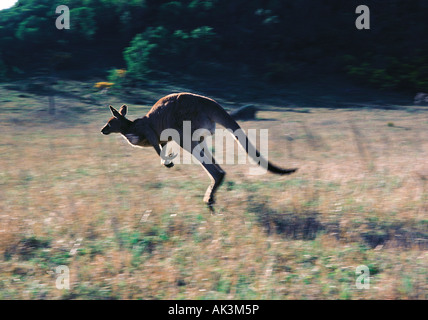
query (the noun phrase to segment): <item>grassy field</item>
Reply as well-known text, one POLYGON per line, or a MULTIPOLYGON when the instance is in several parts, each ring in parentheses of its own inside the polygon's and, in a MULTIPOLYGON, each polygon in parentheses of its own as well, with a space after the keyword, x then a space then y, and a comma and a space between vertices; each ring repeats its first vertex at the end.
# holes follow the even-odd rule
MULTIPOLYGON (((55 86, 63 91, 55 95, 56 111, 53 116, 47 113, 48 98, 23 89, 24 84, 4 85, 0 87, 0 299, 428 299, 428 110, 409 106, 388 110, 359 106, 334 109, 296 106, 289 108, 274 102, 256 103, 263 110, 258 113, 259 120, 240 122, 244 129, 269 129, 269 160, 284 167, 299 167, 299 172, 287 177, 272 175, 250 176, 245 165, 222 165, 228 174, 217 194, 217 213, 213 216, 201 201, 210 180, 199 165, 177 165, 171 169, 163 168, 154 150, 132 148, 119 135, 101 136, 100 129, 110 116, 107 106, 128 103, 130 119, 142 116, 159 97, 182 88, 160 86, 138 91, 133 100, 125 101, 111 94, 93 91, 93 83, 62 81, 55 86), (70 289, 56 289, 56 266, 66 265, 70 272, 70 289), (357 289, 356 266, 366 265, 370 272, 370 289, 357 289)), ((227 106, 231 99, 213 95, 227 106)))

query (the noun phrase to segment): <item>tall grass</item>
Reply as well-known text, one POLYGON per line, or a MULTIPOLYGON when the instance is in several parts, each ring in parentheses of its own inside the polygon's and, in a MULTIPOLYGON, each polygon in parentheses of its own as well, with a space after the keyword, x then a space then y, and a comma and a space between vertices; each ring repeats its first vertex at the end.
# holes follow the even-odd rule
MULTIPOLYGON (((210 180, 198 165, 178 165, 171 169, 163 168, 153 149, 132 149, 120 136, 101 136, 99 129, 109 115, 102 102, 91 106, 71 100, 57 98, 57 114, 50 117, 43 109, 43 100, 36 97, 25 98, 34 108, 17 110, 16 106, 25 102, 11 94, 2 107, 0 151, 0 298, 5 299, 372 299, 426 299, 428 294, 427 271, 428 222, 427 201, 427 182, 428 135, 425 113, 410 113, 405 110, 311 110, 306 113, 260 111, 260 117, 277 120, 242 122, 244 128, 269 129, 269 157, 275 163, 288 167, 300 167, 298 172, 286 178, 272 175, 250 176, 245 165, 224 165, 228 179, 218 191, 217 214, 212 216, 201 200, 210 180), (370 290, 357 289, 355 268, 360 265, 368 265, 371 275, 370 290), (55 267, 66 264, 70 271, 70 289, 57 289, 55 267), (73 102, 79 113, 63 111, 73 102)), ((131 118, 143 115, 149 106, 131 106, 131 118)))

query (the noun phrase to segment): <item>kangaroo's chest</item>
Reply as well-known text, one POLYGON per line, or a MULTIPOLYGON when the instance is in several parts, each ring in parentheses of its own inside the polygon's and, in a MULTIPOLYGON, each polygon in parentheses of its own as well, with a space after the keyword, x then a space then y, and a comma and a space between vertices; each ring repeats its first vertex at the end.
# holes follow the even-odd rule
POLYGON ((151 145, 148 140, 136 134, 127 134, 123 135, 128 142, 132 145, 134 146, 147 147, 151 146, 151 145))

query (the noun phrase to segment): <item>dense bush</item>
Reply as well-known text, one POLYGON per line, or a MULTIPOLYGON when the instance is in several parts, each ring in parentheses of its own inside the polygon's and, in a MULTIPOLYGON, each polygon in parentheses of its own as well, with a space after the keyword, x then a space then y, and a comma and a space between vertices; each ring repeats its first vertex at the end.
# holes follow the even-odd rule
POLYGON ((7 71, 7 67, 3 61, 1 57, 1 53, 0 56, 0 81, 2 81, 6 79, 7 71))
POLYGON ((124 51, 124 59, 126 63, 129 77, 139 80, 145 79, 149 73, 155 69, 162 70, 173 68, 178 69, 189 66, 196 58, 199 62, 214 55, 217 50, 214 31, 209 26, 204 26, 196 28, 188 32, 181 30, 170 31, 161 26, 159 27, 150 27, 143 33, 136 35, 129 46, 124 51))
POLYGON ((19 0, 19 5, 0 13, 0 49, 3 61, 9 70, 33 70, 35 65, 43 68, 52 64, 46 57, 57 51, 69 53, 72 58, 63 67, 74 68, 78 66, 85 70, 96 63, 110 69, 112 65, 126 65, 129 72, 128 77, 144 80, 152 71, 181 69, 191 72, 200 69, 200 64, 215 62, 211 65, 227 65, 236 69, 243 67, 271 81, 282 81, 298 74, 303 77, 305 72, 299 72, 301 66, 313 71, 315 66, 322 66, 322 72, 343 72, 370 85, 388 89, 426 90, 428 40, 426 36, 428 0, 409 1, 403 0, 391 0, 384 4, 371 0, 365 2, 371 9, 371 29, 363 31, 355 29, 355 8, 362 3, 356 0, 343 1, 317 0, 296 1, 273 0, 269 1, 249 0, 186 0, 180 1, 151 0, 19 0), (55 25, 56 15, 55 10, 58 5, 67 5, 70 9, 70 30, 56 30, 55 25), (339 57, 352 56, 355 61, 347 63, 343 66, 339 57), (33 52, 30 56, 16 52, 33 52))
POLYGON ((346 62, 344 69, 347 74, 352 78, 362 83, 368 84, 375 87, 383 89, 400 89, 405 90, 428 91, 428 56, 422 57, 412 60, 387 56, 370 56, 363 59, 357 59, 352 56, 348 55, 343 58, 346 62))
POLYGON ((124 58, 126 62, 128 72, 130 77, 139 80, 144 80, 149 72, 151 71, 149 64, 152 60, 150 55, 153 49, 157 48, 157 45, 149 42, 149 40, 145 39, 143 35, 139 34, 131 42, 131 46, 124 50, 124 58))

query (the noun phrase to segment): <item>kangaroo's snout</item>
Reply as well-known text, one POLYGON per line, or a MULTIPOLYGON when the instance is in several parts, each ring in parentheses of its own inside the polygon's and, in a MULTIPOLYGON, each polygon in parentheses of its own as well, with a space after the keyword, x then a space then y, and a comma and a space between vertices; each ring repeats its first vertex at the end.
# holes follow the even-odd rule
POLYGON ((110 132, 107 127, 103 127, 101 130, 101 133, 105 135, 108 135, 110 132))

